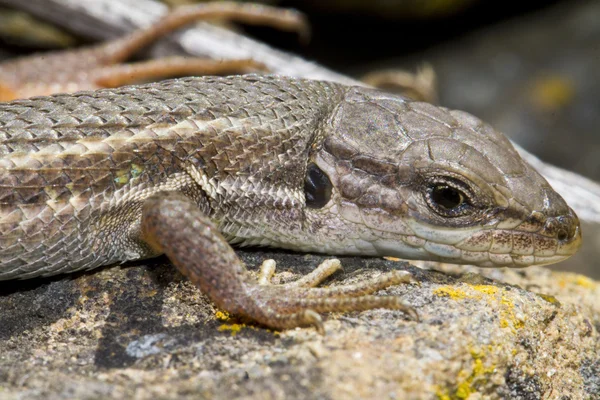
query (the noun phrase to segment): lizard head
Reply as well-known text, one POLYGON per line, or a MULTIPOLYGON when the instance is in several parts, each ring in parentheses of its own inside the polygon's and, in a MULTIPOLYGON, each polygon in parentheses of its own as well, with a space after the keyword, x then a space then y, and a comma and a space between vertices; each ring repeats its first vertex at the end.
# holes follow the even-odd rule
POLYGON ((581 245, 581 230, 577 216, 541 175, 522 159, 506 137, 478 119, 468 114, 406 99, 370 89, 354 87, 350 89, 322 127, 322 132, 312 149, 305 179, 306 217, 316 233, 334 235, 326 242, 331 243, 325 251, 431 260, 491 267, 505 266, 514 267, 548 264, 560 261, 575 253, 581 245))

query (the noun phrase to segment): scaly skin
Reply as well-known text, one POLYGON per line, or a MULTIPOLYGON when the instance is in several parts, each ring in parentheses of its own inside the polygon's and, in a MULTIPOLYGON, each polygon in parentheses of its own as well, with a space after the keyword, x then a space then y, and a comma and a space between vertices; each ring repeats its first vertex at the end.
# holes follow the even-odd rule
POLYGON ((206 292, 217 305, 270 326, 282 328, 306 324, 321 325, 317 312, 387 307, 408 310, 398 299, 366 295, 385 286, 410 279, 397 271, 367 285, 325 289, 311 288, 336 268, 320 266, 323 275, 302 286, 273 286, 256 284, 227 243, 271 246, 324 253, 392 256, 488 266, 523 266, 556 262, 574 254, 581 242, 579 222, 572 210, 535 170, 523 161, 505 137, 471 115, 367 89, 324 82, 269 76, 252 76, 189 78, 145 85, 28 99, 0 105, 0 280, 54 275, 166 253, 176 266, 206 292), (316 186, 331 189, 322 202, 307 201, 307 173, 316 167, 331 183, 316 186), (457 209, 439 209, 438 187, 459 189, 464 202, 457 209))

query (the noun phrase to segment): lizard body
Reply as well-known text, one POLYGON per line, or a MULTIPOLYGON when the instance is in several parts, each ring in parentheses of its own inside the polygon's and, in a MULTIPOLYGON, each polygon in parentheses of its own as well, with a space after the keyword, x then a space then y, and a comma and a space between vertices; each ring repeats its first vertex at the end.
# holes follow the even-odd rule
POLYGON ((368 296, 377 289, 410 279, 397 271, 361 285, 325 289, 311 288, 340 266, 331 263, 318 268, 314 275, 295 285, 256 284, 228 244, 263 245, 334 254, 382 255, 489 266, 523 266, 557 262, 575 253, 582 239, 577 216, 537 172, 519 157, 507 138, 471 115, 360 87, 284 77, 247 75, 222 78, 188 78, 144 85, 35 98, 0 104, 0 280, 53 275, 164 254, 220 307, 274 327, 283 328, 305 324, 321 324, 317 312, 388 307, 410 311, 397 298, 368 296))

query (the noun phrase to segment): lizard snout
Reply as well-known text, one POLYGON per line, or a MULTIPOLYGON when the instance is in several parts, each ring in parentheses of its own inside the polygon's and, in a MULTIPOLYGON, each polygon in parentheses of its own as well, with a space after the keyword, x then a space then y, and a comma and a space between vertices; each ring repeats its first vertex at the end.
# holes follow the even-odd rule
POLYGON ((571 208, 567 208, 567 212, 561 215, 546 217, 542 213, 535 211, 533 212, 526 222, 534 225, 538 224, 542 226, 538 233, 541 235, 558 240, 562 245, 571 244, 577 244, 579 247, 581 240, 581 231, 579 219, 571 208))
POLYGON ((562 216, 554 218, 550 218, 546 225, 552 226, 552 230, 556 231, 556 237, 560 242, 567 243, 579 240, 580 242, 581 232, 580 225, 579 221, 577 217, 571 209, 569 209, 569 214, 562 216))
MULTIPOLYGON (((566 207, 564 212, 560 214, 552 216, 548 216, 535 210, 520 228, 526 231, 534 231, 534 255, 543 257, 548 256, 558 259, 564 259, 576 253, 581 246, 582 242, 581 228, 579 220, 572 208, 566 207), (535 226, 539 226, 539 229, 527 229, 535 226)), ((541 262, 546 264, 546 261, 541 262)))
POLYGON ((581 246, 582 242, 581 226, 578 218, 572 209, 570 207, 567 214, 560 216, 549 218, 544 227, 545 233, 554 236, 558 241, 557 253, 568 256, 576 253, 581 246))

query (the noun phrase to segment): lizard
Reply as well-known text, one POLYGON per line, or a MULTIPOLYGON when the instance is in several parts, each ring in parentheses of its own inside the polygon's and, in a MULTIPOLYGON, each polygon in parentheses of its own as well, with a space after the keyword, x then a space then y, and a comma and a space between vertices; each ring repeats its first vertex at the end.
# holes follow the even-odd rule
POLYGON ((314 287, 341 267, 339 261, 329 260, 298 281, 279 285, 269 283, 274 270, 273 262, 264 262, 259 280, 247 270, 231 246, 272 246, 303 252, 318 252, 334 255, 389 256, 492 267, 521 267, 558 262, 575 253, 582 242, 578 217, 537 171, 522 159, 505 136, 472 115, 364 87, 272 75, 245 75, 224 77, 191 77, 141 85, 32 98, 0 104, 0 280, 51 276, 165 254, 218 308, 276 329, 312 325, 323 332, 322 312, 387 308, 400 310, 417 319, 416 311, 404 304, 399 297, 373 295, 382 288, 411 281, 410 272, 395 270, 354 285, 314 287))
POLYGON ((114 87, 141 81, 176 76, 230 73, 267 70, 263 63, 250 59, 211 60, 206 58, 173 56, 124 64, 123 62, 139 51, 160 38, 190 23, 201 20, 224 20, 237 21, 249 24, 269 26, 286 31, 296 31, 302 40, 307 40, 309 33, 308 24, 303 14, 291 9, 285 9, 257 4, 245 4, 225 1, 221 2, 176 7, 172 11, 150 26, 136 30, 124 36, 98 44, 69 50, 57 51, 26 56, 0 63, 0 101, 64 92, 114 87))

